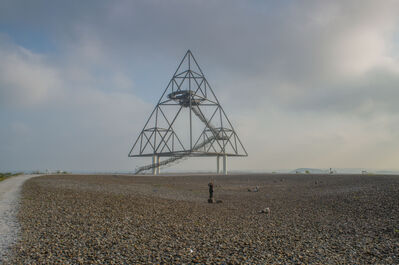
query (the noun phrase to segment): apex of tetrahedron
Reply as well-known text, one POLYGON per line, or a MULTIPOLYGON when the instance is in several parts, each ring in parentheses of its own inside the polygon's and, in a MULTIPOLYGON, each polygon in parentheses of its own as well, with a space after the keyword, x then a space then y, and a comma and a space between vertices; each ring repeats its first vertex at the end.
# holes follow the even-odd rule
POLYGON ((195 75, 200 76, 204 76, 203 72, 193 54, 189 48, 187 51, 180 62, 174 74, 174 76, 184 75, 186 73, 192 73, 195 75))

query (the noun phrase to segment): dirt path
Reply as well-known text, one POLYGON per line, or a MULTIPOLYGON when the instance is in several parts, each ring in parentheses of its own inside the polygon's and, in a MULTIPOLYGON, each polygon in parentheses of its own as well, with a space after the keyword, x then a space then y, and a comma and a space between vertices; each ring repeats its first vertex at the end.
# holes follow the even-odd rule
POLYGON ((27 180, 38 175, 22 175, 20 176, 12 177, 0 182, 0 263, 4 258, 7 251, 8 247, 16 241, 19 228, 19 225, 17 221, 16 216, 18 209, 18 205, 20 190, 23 183, 27 180))

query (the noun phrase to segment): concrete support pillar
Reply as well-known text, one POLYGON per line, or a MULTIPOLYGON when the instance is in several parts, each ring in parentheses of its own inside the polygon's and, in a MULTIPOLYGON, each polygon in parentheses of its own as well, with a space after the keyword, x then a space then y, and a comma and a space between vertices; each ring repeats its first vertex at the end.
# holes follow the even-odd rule
POLYGON ((226 175, 227 175, 227 157, 225 154, 223 157, 223 174, 226 175))
POLYGON ((220 174, 220 156, 216 156, 217 170, 217 172, 215 173, 220 174))
MULTIPOLYGON (((159 175, 160 173, 160 167, 159 165, 156 169, 156 174, 159 175)), ((157 156, 157 162, 155 163, 159 164, 160 162, 160 158, 161 157, 157 156)))
MULTIPOLYGON (((158 155, 157 157, 157 155, 153 155, 152 160, 152 164, 156 164, 157 162, 158 155)), ((155 175, 157 174, 157 167, 153 167, 152 170, 152 174, 155 175)))

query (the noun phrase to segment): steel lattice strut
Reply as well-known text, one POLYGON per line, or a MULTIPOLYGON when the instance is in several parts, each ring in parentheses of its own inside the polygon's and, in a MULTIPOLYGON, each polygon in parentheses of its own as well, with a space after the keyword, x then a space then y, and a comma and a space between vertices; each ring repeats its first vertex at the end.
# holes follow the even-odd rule
POLYGON ((153 157, 153 163, 136 169, 136 173, 169 165, 189 156, 223 156, 225 161, 226 156, 247 156, 248 154, 225 113, 192 53, 188 50, 177 69, 130 151, 128 157, 153 157), (160 162, 159 157, 170 157, 160 162))

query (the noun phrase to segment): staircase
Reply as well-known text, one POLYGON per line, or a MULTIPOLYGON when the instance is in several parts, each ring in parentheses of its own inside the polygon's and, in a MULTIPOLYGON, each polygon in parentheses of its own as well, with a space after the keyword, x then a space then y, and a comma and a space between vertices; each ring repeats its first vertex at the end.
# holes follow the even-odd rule
MULTIPOLYGON (((193 148, 193 151, 197 151, 199 150, 216 139, 217 140, 228 140, 228 137, 223 135, 223 132, 214 127, 213 125, 208 122, 196 104, 191 105, 191 109, 196 116, 207 126, 212 133, 212 136, 193 148)), ((161 167, 169 165, 174 162, 178 161, 179 163, 183 158, 187 158, 191 155, 188 153, 182 155, 169 158, 158 163, 153 163, 148 165, 142 166, 136 169, 135 174, 139 174, 140 173, 154 168, 161 167)), ((190 105, 186 103, 189 100, 182 97, 186 95, 188 96, 192 94, 188 93, 185 93, 182 91, 178 94, 183 96, 179 96, 178 100, 179 104, 187 107, 190 105)), ((168 97, 171 98, 171 96, 168 97)))

